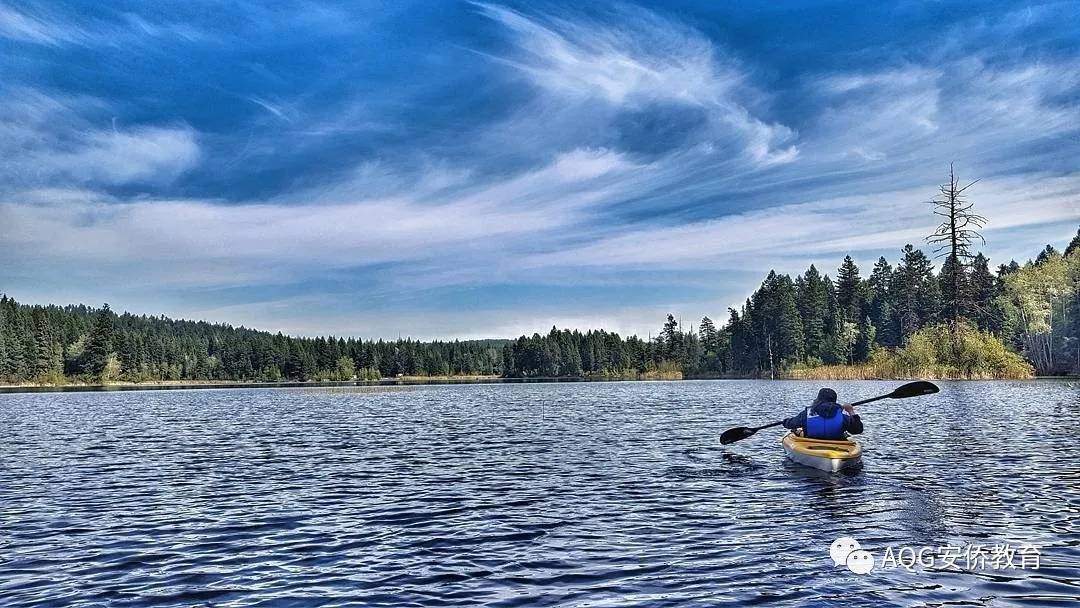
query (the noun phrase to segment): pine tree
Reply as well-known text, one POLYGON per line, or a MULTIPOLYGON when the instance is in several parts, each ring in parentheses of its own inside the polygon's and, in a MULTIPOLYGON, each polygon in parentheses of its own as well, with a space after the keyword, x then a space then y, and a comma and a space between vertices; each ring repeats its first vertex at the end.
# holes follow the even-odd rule
POLYGON ((1047 244, 1043 251, 1039 253, 1035 261, 1035 265, 1040 265, 1060 255, 1058 251, 1051 245, 1047 244))
POLYGON ((1071 255, 1074 251, 1080 251, 1080 228, 1077 229, 1077 234, 1070 242, 1065 249, 1064 254, 1067 257, 1071 255))
POLYGON ((796 299, 803 326, 803 333, 806 356, 820 359, 822 346, 825 339, 827 329, 829 296, 827 285, 814 265, 811 265, 804 275, 796 282, 796 299))
POLYGON ((707 315, 701 320, 699 329, 700 343, 702 351, 702 357, 701 366, 703 370, 717 372, 722 371, 722 366, 720 354, 720 335, 713 321, 707 315))
POLYGON ((778 355, 786 367, 799 362, 804 358, 804 346, 803 323, 796 304, 794 284, 788 275, 782 275, 779 279, 776 286, 777 335, 779 344, 778 355))
POLYGON ((661 348, 661 358, 669 360, 676 360, 682 347, 681 342, 681 332, 678 331, 678 322, 672 314, 668 314, 659 339, 661 348))
POLYGON ((701 342, 706 351, 715 351, 717 343, 717 331, 714 323, 708 316, 704 316, 700 323, 699 332, 701 342))
POLYGON ((876 343, 886 346, 899 346, 899 332, 895 312, 894 294, 891 290, 893 279, 893 269, 884 257, 880 257, 873 269, 870 277, 867 281, 868 309, 868 315, 876 333, 876 343))
POLYGON ((850 256, 846 256, 838 271, 837 278, 835 283, 839 310, 842 320, 856 322, 861 315, 862 301, 862 282, 859 276, 859 270, 850 256))
POLYGON ((83 372, 99 378, 105 370, 108 363, 108 358, 112 351, 113 329, 113 314, 106 302, 95 317, 93 326, 86 344, 84 355, 83 372))
POLYGON ((13 365, 7 345, 11 332, 7 318, 7 296, 0 296, 0 381, 8 381, 12 379, 12 373, 13 365))
POLYGON ((933 265, 924 253, 908 243, 902 251, 903 257, 894 274, 891 291, 896 294, 896 313, 898 320, 901 341, 904 342, 916 331, 924 325, 933 321, 939 306, 939 293, 936 280, 933 273, 933 265))
POLYGON ((33 377, 42 378, 60 372, 60 350, 57 342, 53 335, 44 309, 35 308, 33 312, 33 319, 35 334, 35 342, 36 350, 33 368, 33 377))
POLYGON ((32 339, 32 332, 29 331, 19 307, 15 300, 5 297, 0 298, 0 314, 3 318, 2 323, 5 327, 3 334, 3 344, 0 362, 0 375, 5 376, 9 381, 19 382, 29 379, 31 375, 30 362, 34 355, 36 347, 27 352, 28 334, 32 339))

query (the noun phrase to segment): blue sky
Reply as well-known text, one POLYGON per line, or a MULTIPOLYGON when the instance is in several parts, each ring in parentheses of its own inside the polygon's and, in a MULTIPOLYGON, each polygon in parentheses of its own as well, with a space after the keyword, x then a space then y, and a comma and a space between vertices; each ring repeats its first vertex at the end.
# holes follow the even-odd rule
POLYGON ((970 196, 988 220, 985 251, 995 263, 1031 257, 1046 243, 1065 244, 1080 220, 1080 10, 1075 2, 743 3, 387 2, 2 2, 0 10, 0 289, 27 302, 109 302, 116 309, 222 321, 290 333, 396 337, 501 337, 566 325, 648 334, 669 310, 690 323, 706 314, 719 321, 755 288, 770 268, 798 273, 812 262, 831 274, 846 253, 868 269, 880 254, 894 261, 904 243, 921 244, 935 223, 926 205, 953 160, 962 178, 980 178, 970 196))

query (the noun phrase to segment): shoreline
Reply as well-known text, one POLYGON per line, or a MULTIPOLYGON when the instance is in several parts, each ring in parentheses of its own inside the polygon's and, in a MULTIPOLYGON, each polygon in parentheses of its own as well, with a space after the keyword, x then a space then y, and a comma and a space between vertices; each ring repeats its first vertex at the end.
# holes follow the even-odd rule
POLYGON ((0 385, 0 394, 40 393, 47 392, 107 392, 228 389, 332 388, 395 386, 413 386, 463 384, 517 384, 540 383, 690 381, 723 380, 803 381, 814 380, 855 381, 899 381, 923 379, 963 382, 972 381, 1080 381, 1080 376, 1035 376, 1028 378, 951 378, 929 377, 854 377, 802 376, 782 375, 776 378, 740 376, 692 376, 680 378, 620 377, 542 377, 510 378, 498 376, 454 376, 385 378, 371 381, 290 381, 286 382, 190 381, 170 381, 149 383, 117 382, 98 384, 77 383, 58 385, 36 384, 0 385))

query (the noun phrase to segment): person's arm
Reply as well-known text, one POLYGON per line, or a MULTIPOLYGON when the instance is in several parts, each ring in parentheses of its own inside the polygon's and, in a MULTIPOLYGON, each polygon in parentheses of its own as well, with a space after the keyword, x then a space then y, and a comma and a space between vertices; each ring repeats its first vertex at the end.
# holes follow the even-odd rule
POLYGON ((806 413, 804 409, 798 415, 788 418, 783 421, 783 426, 788 429, 793 430, 804 427, 805 425, 805 419, 806 413))
POLYGON ((861 434, 864 430, 863 424, 859 416, 851 405, 845 403, 842 407, 845 413, 845 431, 851 434, 861 434))

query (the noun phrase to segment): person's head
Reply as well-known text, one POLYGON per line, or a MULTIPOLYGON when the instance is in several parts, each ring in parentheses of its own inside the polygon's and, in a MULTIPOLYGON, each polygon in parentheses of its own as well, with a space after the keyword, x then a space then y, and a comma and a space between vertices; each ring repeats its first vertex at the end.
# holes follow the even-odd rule
POLYGON ((837 393, 832 388, 821 388, 818 393, 813 405, 817 405, 823 403, 836 403, 838 398, 837 393))

